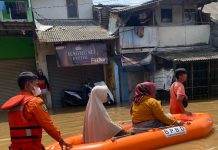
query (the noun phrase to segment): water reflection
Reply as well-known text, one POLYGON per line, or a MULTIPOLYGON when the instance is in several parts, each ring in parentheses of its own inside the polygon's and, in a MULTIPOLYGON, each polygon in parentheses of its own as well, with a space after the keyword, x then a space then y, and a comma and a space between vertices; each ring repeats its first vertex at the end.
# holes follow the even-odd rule
MULTIPOLYGON (((210 113, 213 117, 214 121, 214 130, 212 134, 206 138, 172 146, 161 149, 164 150, 182 150, 186 149, 197 150, 218 150, 218 120, 217 115, 218 117, 218 111, 217 107, 218 105, 218 101, 211 101, 209 102, 201 102, 191 103, 189 106, 189 110, 193 112, 206 112, 210 113)), ((84 110, 85 110, 84 106, 79 108, 71 108, 59 109, 52 112, 51 113, 55 123, 59 128, 64 138, 73 135, 78 134, 82 132, 83 122, 84 110)), ((6 121, 6 113, 4 113, 0 112, 0 149, 3 150, 7 150, 7 148, 10 142, 9 139, 9 134, 8 125, 6 121)), ((123 106, 118 106, 108 107, 107 109, 111 117, 114 121, 126 120, 130 120, 129 105, 121 105, 123 106)), ((46 145, 54 142, 54 140, 45 133, 43 133, 43 141, 44 145, 46 145)), ((163 106, 167 113, 169 109, 169 107, 168 106, 163 106)))

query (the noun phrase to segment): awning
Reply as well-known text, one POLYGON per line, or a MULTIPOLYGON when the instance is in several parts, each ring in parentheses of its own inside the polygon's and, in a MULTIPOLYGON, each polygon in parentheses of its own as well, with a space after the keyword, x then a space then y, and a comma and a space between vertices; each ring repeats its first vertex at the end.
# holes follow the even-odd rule
POLYGON ((40 42, 71 42, 90 41, 97 41, 108 40, 112 40, 115 38, 114 37, 109 35, 106 29, 104 29, 101 27, 97 25, 92 21, 88 21, 70 20, 37 20, 40 25, 45 27, 48 26, 52 27, 46 30, 42 31, 38 30, 36 32, 38 38, 40 42))
MULTIPOLYGON (((113 8, 112 13, 116 13, 126 15, 128 13, 133 13, 139 11, 140 11, 154 7, 155 7, 159 6, 161 2, 166 3, 164 2, 168 3, 168 1, 166 0, 149 0, 145 2, 146 3, 136 5, 123 7, 119 9, 114 9, 113 8)), ((194 0, 196 1, 192 1, 198 4, 198 7, 200 7, 206 4, 213 2, 218 2, 215 0, 194 0)), ((178 1, 182 4, 183 1, 178 1)))
POLYGON ((129 6, 118 9, 113 9, 112 12, 113 13, 123 14, 130 13, 134 12, 139 11, 150 8, 157 6, 158 6, 159 2, 163 0, 148 0, 148 1, 142 4, 135 5, 133 6, 129 6))
POLYGON ((161 48, 157 49, 157 51, 153 53, 153 55, 164 59, 167 60, 175 62, 188 62, 199 61, 214 60, 218 59, 218 49, 215 48, 210 46, 195 46, 191 47, 184 47, 166 48, 161 48))
POLYGON ((121 58, 122 66, 126 67, 127 66, 141 66, 150 64, 152 60, 152 55, 149 53, 134 53, 132 54, 122 54, 121 58))

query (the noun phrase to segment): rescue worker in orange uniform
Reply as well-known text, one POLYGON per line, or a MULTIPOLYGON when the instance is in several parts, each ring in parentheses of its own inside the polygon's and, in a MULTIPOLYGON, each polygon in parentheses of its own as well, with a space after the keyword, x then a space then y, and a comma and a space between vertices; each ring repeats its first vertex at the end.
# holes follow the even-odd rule
POLYGON ((53 138, 58 141, 62 149, 71 149, 72 147, 71 145, 65 142, 61 136, 60 132, 55 126, 47 110, 46 106, 43 101, 40 97, 38 97, 41 93, 40 89, 37 84, 37 76, 31 72, 24 72, 19 75, 17 81, 21 91, 19 94, 9 99, 2 107, 3 110, 8 110, 8 120, 10 129, 11 143, 9 150, 43 150, 45 149, 41 143, 42 133, 42 128, 53 138))

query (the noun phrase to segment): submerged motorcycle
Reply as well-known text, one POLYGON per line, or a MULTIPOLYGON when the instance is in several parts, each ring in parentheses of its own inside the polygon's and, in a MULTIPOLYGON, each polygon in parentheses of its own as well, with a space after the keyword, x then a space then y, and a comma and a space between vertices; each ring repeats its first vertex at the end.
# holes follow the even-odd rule
MULTIPOLYGON (((89 83, 83 84, 80 89, 81 90, 67 90, 63 91, 62 104, 63 107, 74 106, 86 106, 88 102, 89 98, 89 96, 93 87, 99 85, 103 85, 107 86, 104 81, 100 81, 102 82, 93 83, 95 84, 89 83)), ((110 90, 108 88, 108 100, 106 104, 107 105, 115 104, 114 103, 114 98, 110 90)))

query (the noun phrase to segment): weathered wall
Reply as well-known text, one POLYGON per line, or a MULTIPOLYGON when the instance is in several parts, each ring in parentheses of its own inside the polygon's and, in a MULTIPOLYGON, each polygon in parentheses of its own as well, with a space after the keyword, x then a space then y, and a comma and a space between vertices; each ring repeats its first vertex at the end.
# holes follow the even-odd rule
POLYGON ((165 27, 160 27, 158 33, 159 42, 158 47, 178 46, 186 46, 202 44, 207 44, 209 43, 210 31, 210 26, 208 25, 202 25, 196 26, 198 25, 195 25, 191 26, 183 26, 165 27))
POLYGON ((162 26, 177 25, 183 25, 184 23, 184 18, 183 20, 184 16, 183 17, 184 13, 184 9, 195 9, 197 8, 193 5, 183 5, 185 6, 181 5, 161 5, 161 6, 156 8, 155 10, 155 14, 157 23, 158 26, 162 26), (165 9, 169 9, 172 8, 172 16, 173 14, 172 19, 173 19, 172 23, 162 23, 161 20, 161 8, 165 9))
POLYGON ((128 85, 128 92, 129 100, 130 102, 133 98, 135 94, 135 89, 136 85, 145 81, 144 78, 144 71, 131 71, 133 72, 128 72, 127 75, 128 83, 127 81, 128 85))
POLYGON ((124 27, 119 29, 120 37, 119 35, 120 43, 120 47, 125 48, 131 48, 148 47, 156 47, 157 45, 158 34, 157 31, 158 30, 157 27, 124 27), (140 36, 141 34, 141 38, 140 36), (140 29, 141 28, 143 29, 140 29))
MULTIPOLYGON (((32 5, 35 19, 69 19, 68 17, 66 0, 32 0, 32 5), (38 14, 40 15, 37 15, 38 14)), ((77 19, 91 19, 93 18, 92 9, 92 0, 78 0, 78 10, 79 18, 77 19)))
MULTIPOLYGON (((38 69, 42 69, 42 70, 44 74, 47 78, 48 79, 49 79, 48 74, 47 62, 46 57, 48 55, 55 55, 55 49, 53 44, 51 43, 40 43, 37 41, 35 41, 36 53, 36 61, 37 67, 38 69)), ((48 108, 52 108, 51 94, 49 91, 47 94, 47 104, 48 108)))
POLYGON ((135 48, 156 47, 161 47, 182 46, 187 46, 203 44, 207 44, 209 43, 210 33, 210 26, 208 25, 189 25, 187 26, 179 26, 159 27, 147 27, 145 26, 143 30, 143 37, 138 36, 134 27, 126 27, 120 28, 120 47, 124 49, 127 48, 135 48))
POLYGON ((211 41, 213 46, 218 47, 218 25, 213 25, 211 31, 211 41))

